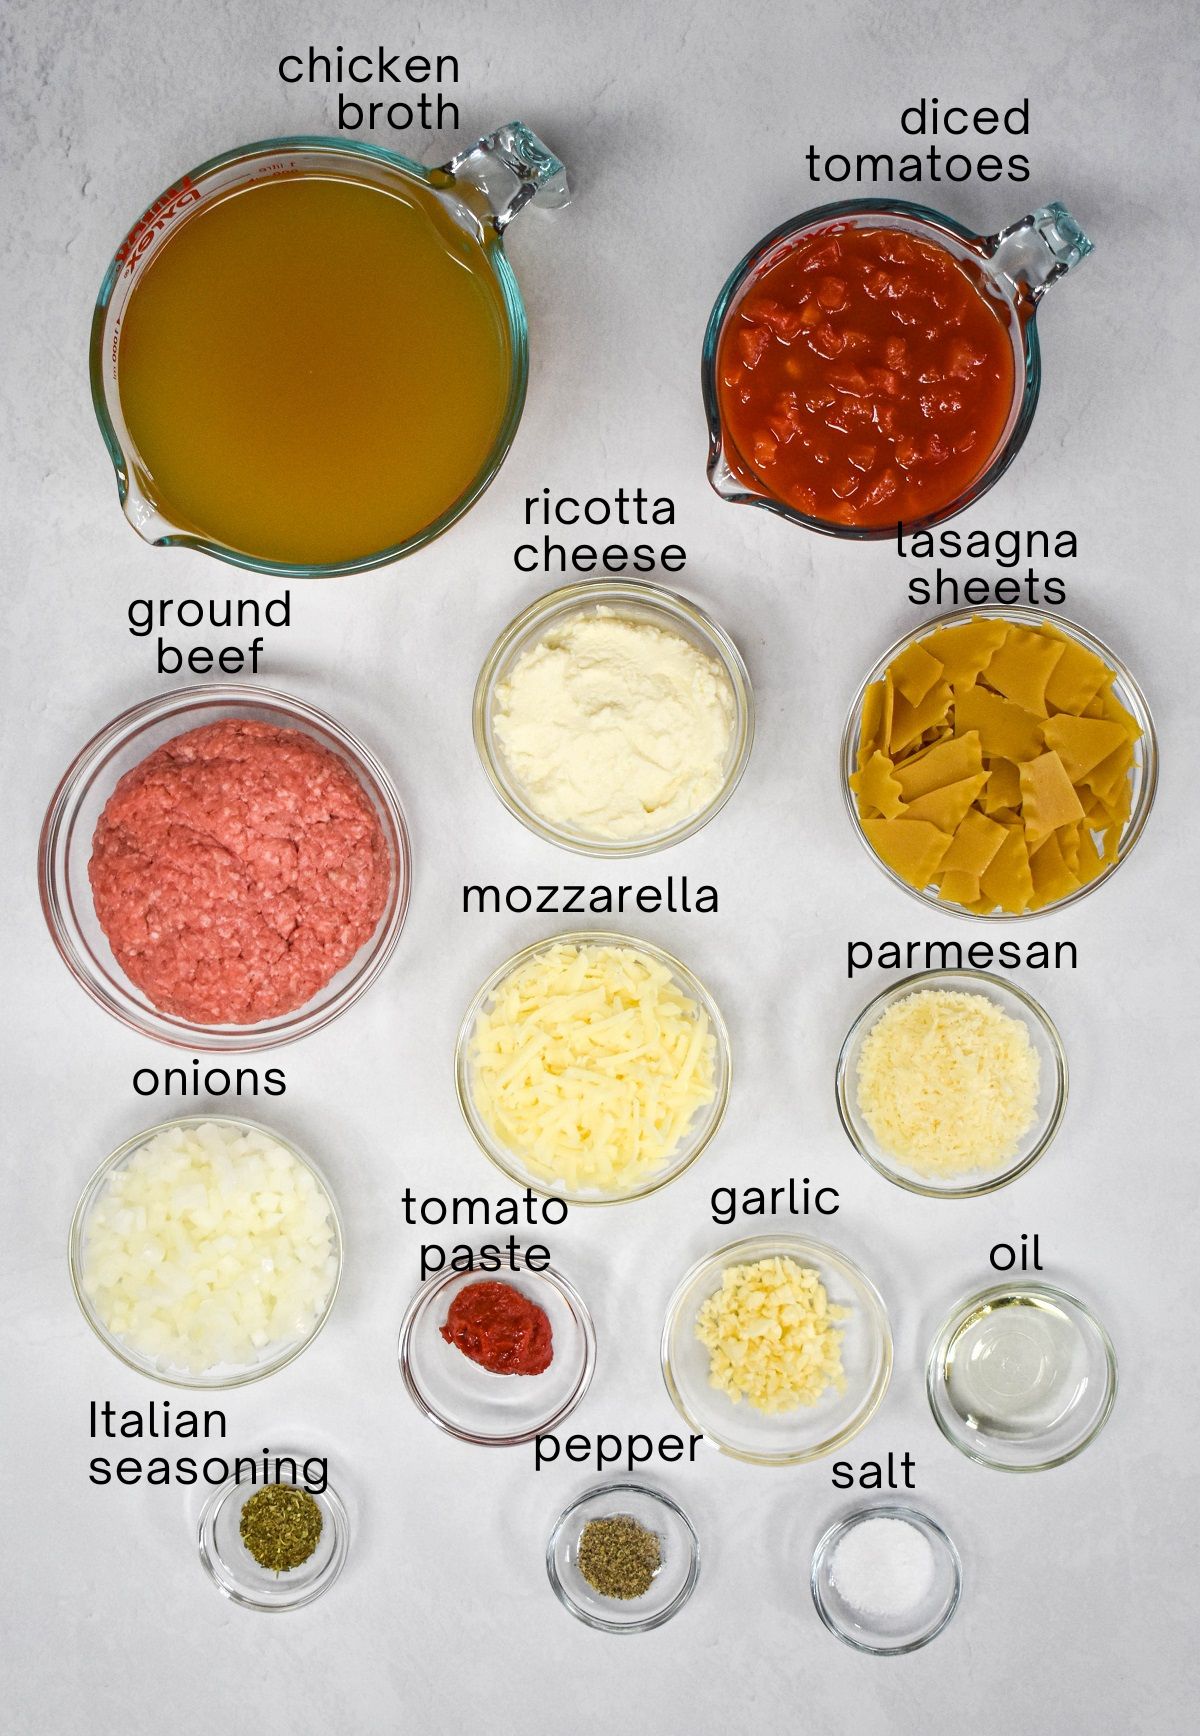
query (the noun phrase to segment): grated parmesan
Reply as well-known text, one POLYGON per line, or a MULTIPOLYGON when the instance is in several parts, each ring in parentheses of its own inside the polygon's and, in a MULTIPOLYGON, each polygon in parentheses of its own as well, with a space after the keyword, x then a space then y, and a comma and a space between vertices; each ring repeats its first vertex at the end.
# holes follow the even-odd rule
POLYGON ((714 1097, 715 1039, 704 1010, 684 993, 665 964, 630 946, 556 943, 519 965, 499 986, 477 1020, 472 1041, 472 1094, 477 1112, 492 1135, 536 1175, 572 1190, 629 1191, 663 1170, 688 1133, 696 1115, 714 1097))
POLYGON ((815 1404, 830 1387, 843 1392, 846 1384, 841 1359, 842 1334, 833 1323, 848 1317, 849 1310, 831 1304, 817 1272, 785 1256, 725 1268, 720 1289, 704 1301, 697 1314, 696 1336, 710 1352, 710 1385, 726 1393, 735 1405, 745 1398, 759 1411, 772 1415, 815 1404))
POLYGON ((1007 1013, 983 993, 923 989, 905 997, 886 1010, 865 1038, 857 1066, 857 1104, 880 1147, 921 1175, 936 1177, 997 1168, 1014 1158, 1037 1118, 1040 1062, 1024 1021, 1007 1013))

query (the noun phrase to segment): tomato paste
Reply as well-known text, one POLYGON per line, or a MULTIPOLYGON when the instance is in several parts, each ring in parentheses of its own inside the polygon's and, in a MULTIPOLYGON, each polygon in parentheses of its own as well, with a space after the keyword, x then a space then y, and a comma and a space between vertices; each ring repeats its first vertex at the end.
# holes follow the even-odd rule
POLYGON ((485 1369, 498 1374, 539 1375, 550 1366, 553 1355, 552 1327, 545 1311, 512 1285, 497 1281, 481 1281, 466 1286, 453 1297, 445 1324, 440 1329, 442 1338, 485 1369))
POLYGON ((96 914, 120 968, 158 1009, 194 1023, 248 1025, 284 1015, 308 1002, 369 940, 386 904, 392 873, 387 845, 372 802, 347 764, 300 731, 231 717, 185 733, 163 744, 119 780, 98 821, 88 870, 96 914))
POLYGON ((1014 396, 1016 366, 1009 329, 1002 308, 946 249, 901 230, 844 227, 804 237, 754 279, 723 324, 717 361, 719 405, 728 463, 742 481, 823 522, 868 528, 922 520, 954 504, 988 467, 1002 442, 1014 396))

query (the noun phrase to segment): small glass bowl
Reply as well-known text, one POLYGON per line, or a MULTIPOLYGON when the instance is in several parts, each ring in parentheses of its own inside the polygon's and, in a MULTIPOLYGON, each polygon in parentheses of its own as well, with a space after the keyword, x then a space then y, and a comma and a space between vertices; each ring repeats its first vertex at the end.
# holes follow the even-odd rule
POLYGON ((548 1577, 558 1599, 578 1620, 602 1632, 624 1634, 646 1632, 663 1625, 682 1608, 692 1594, 700 1574, 700 1540, 686 1514, 669 1496, 635 1482, 616 1482, 591 1490, 571 1504, 558 1519, 548 1540, 546 1558, 548 1577), (580 1573, 577 1561, 579 1540, 586 1525, 593 1520, 628 1516, 660 1538, 661 1564, 648 1591, 640 1598, 627 1600, 606 1597, 596 1591, 580 1573))
POLYGON ((398 940, 407 910, 411 875, 408 831, 397 793, 377 758, 324 713, 300 700, 270 690, 216 682, 159 695, 120 714, 80 751, 60 782, 46 813, 39 844, 39 887, 43 911, 55 946, 78 983, 107 1011, 139 1033, 183 1048, 233 1053, 280 1045, 321 1029, 359 998, 383 970, 398 940), (308 1004, 285 1015, 250 1026, 196 1024, 160 1010, 120 971, 95 913, 88 872, 94 833, 101 813, 118 780, 166 742, 185 731, 233 717, 303 732, 346 763, 372 802, 392 860, 388 901, 369 942, 308 1004))
POLYGON ((596 1336, 586 1303, 567 1279, 549 1267, 535 1272, 517 1255, 520 1274, 476 1270, 439 1272, 424 1282, 412 1298, 399 1331, 398 1360, 406 1389, 417 1408, 438 1427, 464 1441, 483 1446, 514 1446, 554 1429, 574 1410, 588 1389, 596 1365, 596 1336), (508 1282, 547 1313, 553 1334, 553 1360, 541 1375, 505 1375, 486 1370, 440 1336, 451 1304, 458 1292, 478 1282, 508 1282))
POLYGON ((1107 1332, 1083 1301, 1045 1283, 1016 1280, 986 1289, 959 1302, 943 1322, 930 1349, 926 1373, 927 1394, 934 1418, 945 1437, 971 1460, 1001 1471, 1028 1472, 1053 1468, 1075 1457, 1096 1438, 1110 1416, 1117 1392, 1117 1358, 1107 1332), (1029 1311, 1009 1346, 991 1347, 987 1340, 998 1318, 1011 1308, 1029 1311), (989 1391, 1009 1405, 1007 1420, 980 1416, 968 1401, 989 1391))
POLYGON ((654 584, 602 580, 568 585, 543 596, 518 615, 497 639, 480 672, 474 696, 473 725, 476 747, 487 776, 504 805, 535 834, 564 848, 598 857, 623 858, 656 852, 696 833, 720 811, 736 788, 748 760, 754 736, 754 703, 748 670, 733 640, 697 606, 681 596, 654 584), (673 826, 636 839, 608 839, 547 821, 528 803, 518 780, 511 774, 494 728, 496 688, 507 679, 518 659, 551 630, 602 607, 625 619, 648 622, 685 638, 722 666, 734 698, 734 725, 720 789, 706 806, 673 826))
MULTIPOLYGON (((349 1521, 345 1507, 332 1486, 319 1493, 311 1492, 322 1513, 322 1530, 316 1549, 306 1562, 281 1574, 260 1567, 239 1536, 242 1509, 248 1500, 265 1485, 261 1483, 241 1483, 233 1476, 210 1495, 201 1514, 198 1533, 200 1560, 219 1591, 236 1604, 266 1612, 280 1612, 300 1608, 324 1594, 340 1575, 347 1556, 349 1544, 349 1521)), ((306 1455, 292 1452, 270 1456, 294 1461, 299 1471, 306 1455)), ((303 1479, 287 1477, 280 1480, 303 1488, 303 1479)))
POLYGON ((1082 627, 1055 614, 1026 606, 971 608, 936 617, 902 636, 883 654, 858 688, 844 727, 841 746, 841 782, 844 801, 860 843, 881 870, 908 894, 944 913, 974 921, 1022 921, 1067 908, 1105 883, 1126 859, 1142 834, 1154 800, 1158 776, 1158 747, 1156 731, 1146 698, 1135 678, 1107 645, 1082 627), (976 618, 998 619, 1019 626, 1050 625, 1105 662, 1116 677, 1111 690, 1136 721, 1143 734, 1133 750, 1134 782, 1131 810, 1118 846, 1117 859, 1087 884, 1035 911, 1011 912, 995 911, 982 916, 939 898, 935 888, 915 889, 878 857, 864 831, 850 777, 856 772, 862 704, 868 685, 883 678, 889 665, 899 654, 937 630, 967 623, 976 618))
POLYGON ((467 1125, 482 1151, 508 1178, 523 1187, 579 1205, 606 1205, 644 1197, 671 1183, 693 1163, 714 1136, 724 1116, 730 1094, 732 1067, 730 1040, 720 1011, 706 988, 685 965, 664 950, 645 941, 609 931, 573 931, 544 938, 510 957, 487 978, 467 1009, 458 1034, 455 1057, 455 1071, 458 1100, 467 1125), (475 1105, 472 1086, 471 1044, 477 1019, 506 977, 554 944, 628 947, 650 956, 671 971, 677 985, 692 1002, 703 1009, 715 1039, 714 1094, 710 1103, 702 1107, 668 1163, 638 1187, 621 1192, 571 1190, 531 1171, 519 1156, 500 1143, 485 1125, 475 1105))
POLYGON ((830 1246, 801 1236, 765 1235, 729 1243, 696 1263, 683 1277, 669 1304, 660 1347, 662 1371, 671 1400, 691 1430, 702 1433, 721 1452, 754 1464, 777 1466, 805 1463, 831 1454, 851 1440, 873 1416, 887 1391, 892 1367, 892 1338, 886 1307, 873 1285, 855 1264, 830 1246), (828 1390, 813 1406, 800 1406, 781 1415, 765 1415, 744 1400, 737 1404, 709 1384, 710 1353, 694 1333, 699 1307, 719 1289, 725 1268, 784 1256, 817 1271, 832 1304, 850 1308, 849 1317, 840 1323, 846 1392, 828 1390))
POLYGON ((816 1611, 827 1628, 853 1649, 876 1656, 896 1656, 918 1650, 942 1632, 954 1614, 961 1595, 961 1561, 952 1540, 932 1519, 915 1509, 901 1505, 877 1505, 859 1509, 832 1525, 819 1541, 813 1556, 810 1584, 816 1611), (926 1595, 904 1618, 862 1613, 839 1592, 833 1576, 837 1548, 847 1534, 866 1521, 879 1519, 902 1522, 916 1528, 926 1539, 933 1554, 934 1574, 926 1595))
POLYGON ((199 1390, 227 1389, 262 1379, 295 1360, 323 1328, 332 1310, 340 1285, 344 1247, 343 1229, 333 1192, 317 1164, 295 1144, 272 1129, 239 1116, 221 1114, 176 1117, 138 1133, 118 1147, 96 1170, 85 1187, 74 1212, 69 1237, 69 1269, 76 1299, 86 1320, 102 1343, 129 1368, 165 1384, 199 1390), (282 1146, 312 1173, 326 1197, 334 1233, 334 1250, 337 1268, 326 1305, 303 1336, 272 1348, 269 1355, 249 1366, 221 1365, 199 1373, 171 1367, 165 1369, 125 1344, 100 1321, 84 1288, 83 1273, 86 1229, 95 1205, 111 1175, 158 1134, 179 1127, 188 1128, 214 1124, 230 1125, 243 1132, 263 1134, 282 1146))
POLYGON ((974 1197, 994 1191, 1028 1171, 1046 1151, 1062 1123, 1068 1096, 1067 1058, 1057 1028, 1037 1001, 1014 985, 988 973, 970 970, 919 972, 885 989, 863 1009, 850 1029, 839 1053, 834 1084, 841 1123, 854 1146, 874 1169, 901 1188, 930 1197, 974 1197), (964 1172, 942 1178, 925 1176, 888 1151, 878 1142, 858 1104, 857 1066, 866 1038, 884 1013, 913 992, 944 991, 982 994, 1006 1013, 1023 1021, 1040 1063, 1038 1116, 1016 1154, 999 1168, 964 1172))

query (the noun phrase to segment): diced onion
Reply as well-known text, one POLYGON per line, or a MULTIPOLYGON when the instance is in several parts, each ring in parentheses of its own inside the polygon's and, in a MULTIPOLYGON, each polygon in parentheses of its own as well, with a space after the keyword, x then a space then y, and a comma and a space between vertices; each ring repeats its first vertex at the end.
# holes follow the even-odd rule
POLYGON ((326 1307, 337 1276, 336 1230, 330 1201, 308 1166, 273 1137, 235 1122, 217 1121, 196 1125, 177 1124, 159 1131, 108 1176, 83 1229, 82 1286, 99 1322, 128 1349, 161 1369, 203 1374, 224 1367, 250 1367, 308 1335, 326 1307))

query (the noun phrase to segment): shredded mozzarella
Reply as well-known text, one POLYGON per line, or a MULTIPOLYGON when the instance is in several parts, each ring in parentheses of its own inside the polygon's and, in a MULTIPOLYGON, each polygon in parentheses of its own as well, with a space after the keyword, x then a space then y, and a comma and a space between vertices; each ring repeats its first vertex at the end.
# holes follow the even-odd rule
POLYGON ((538 1176, 573 1190, 628 1191, 664 1169, 691 1128, 695 1114, 714 1097, 715 1039, 703 1008, 687 997, 664 964, 630 946, 554 944, 517 968, 499 987, 477 1020, 472 1043, 472 1091, 477 1112, 493 1136, 538 1176))

